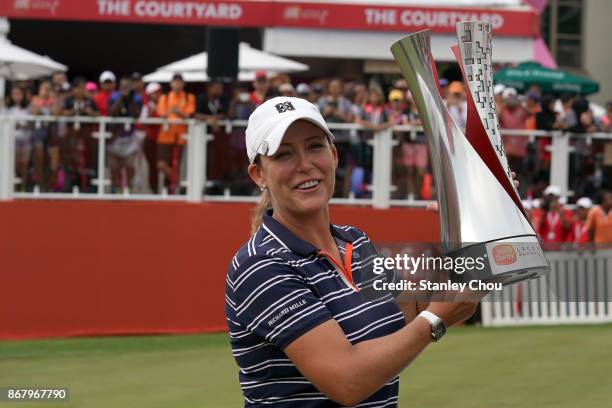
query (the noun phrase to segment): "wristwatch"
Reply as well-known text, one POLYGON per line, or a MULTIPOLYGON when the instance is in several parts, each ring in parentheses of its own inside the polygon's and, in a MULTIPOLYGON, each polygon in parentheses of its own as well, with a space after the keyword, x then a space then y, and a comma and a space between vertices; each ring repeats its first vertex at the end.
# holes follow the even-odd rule
POLYGON ((422 311, 418 316, 428 321, 430 325, 431 331, 431 338, 433 342, 437 342, 446 332, 446 328, 443 322, 439 317, 432 313, 428 311, 422 311))

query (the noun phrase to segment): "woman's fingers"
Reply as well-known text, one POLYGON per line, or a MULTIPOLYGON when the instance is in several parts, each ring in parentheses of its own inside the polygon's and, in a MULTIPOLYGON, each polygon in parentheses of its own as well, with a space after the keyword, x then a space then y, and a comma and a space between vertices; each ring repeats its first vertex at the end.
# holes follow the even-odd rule
POLYGON ((437 201, 429 203, 426 207, 426 210, 431 211, 439 212, 439 206, 437 201))

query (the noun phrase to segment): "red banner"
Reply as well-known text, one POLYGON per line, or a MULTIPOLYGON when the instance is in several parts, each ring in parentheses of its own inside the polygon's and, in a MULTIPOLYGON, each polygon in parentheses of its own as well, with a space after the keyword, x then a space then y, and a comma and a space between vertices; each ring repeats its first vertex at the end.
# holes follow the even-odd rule
POLYGON ((1 0, 0 5, 0 14, 11 18, 145 23, 241 26, 249 27, 291 27, 412 32, 428 28, 437 33, 455 33, 455 22, 466 20, 481 20, 491 22, 496 35, 537 37, 539 33, 539 15, 533 10, 515 10, 495 8, 488 9, 439 7, 391 6, 360 4, 308 3, 285 1, 226 1, 214 0, 205 2, 182 0, 1 0))

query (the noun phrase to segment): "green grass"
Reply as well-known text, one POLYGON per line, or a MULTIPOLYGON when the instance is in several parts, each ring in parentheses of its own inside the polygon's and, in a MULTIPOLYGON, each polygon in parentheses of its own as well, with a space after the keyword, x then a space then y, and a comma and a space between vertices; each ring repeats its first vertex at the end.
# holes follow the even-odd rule
MULTIPOLYGON (((457 408, 503 407, 606 408, 612 407, 612 325, 597 326, 579 326, 486 329, 478 328, 453 329, 440 343, 431 345, 401 376, 400 407, 418 407, 441 405, 457 408)), ((71 390, 71 401, 66 403, 0 403, 0 408, 57 407, 196 408, 242 407, 242 400, 237 378, 237 370, 230 351, 226 334, 213 335, 116 337, 85 338, 37 341, 0 342, 0 386, 68 386, 71 390)))

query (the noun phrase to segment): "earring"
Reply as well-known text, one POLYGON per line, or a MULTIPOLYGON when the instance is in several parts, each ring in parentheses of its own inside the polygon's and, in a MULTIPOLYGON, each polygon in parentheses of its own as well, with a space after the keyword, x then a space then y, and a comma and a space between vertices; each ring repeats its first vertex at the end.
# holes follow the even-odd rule
POLYGON ((260 189, 262 192, 265 191, 267 187, 264 185, 262 185, 261 187, 260 185, 260 189))

